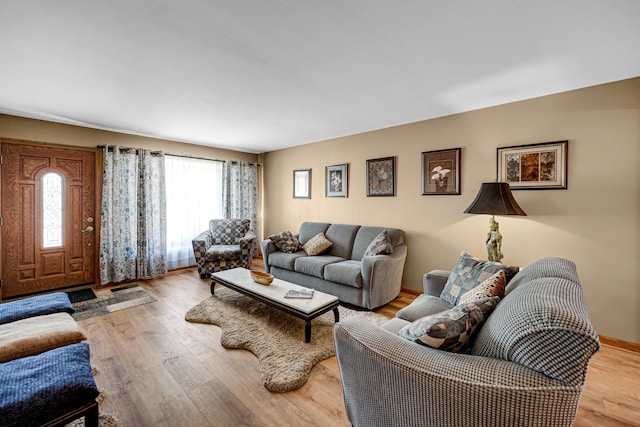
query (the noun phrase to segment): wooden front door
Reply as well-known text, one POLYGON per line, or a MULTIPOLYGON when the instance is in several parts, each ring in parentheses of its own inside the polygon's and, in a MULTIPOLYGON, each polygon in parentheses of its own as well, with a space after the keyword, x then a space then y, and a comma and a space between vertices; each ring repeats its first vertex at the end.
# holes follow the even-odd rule
POLYGON ((3 143, 1 147, 2 159, 1 186, 2 246, 2 285, 0 298, 4 298, 84 284, 94 283, 95 277, 96 214, 95 209, 95 152, 42 146, 3 143))

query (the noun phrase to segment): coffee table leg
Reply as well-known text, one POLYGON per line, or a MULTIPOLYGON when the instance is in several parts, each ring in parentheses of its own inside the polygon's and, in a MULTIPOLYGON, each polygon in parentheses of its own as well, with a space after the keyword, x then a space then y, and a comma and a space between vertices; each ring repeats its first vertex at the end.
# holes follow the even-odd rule
POLYGON ((339 321, 339 311, 337 307, 333 309, 335 323, 338 323, 339 321))
POLYGON ((305 323, 305 343, 309 343, 311 338, 311 322, 310 320, 306 320, 305 323))
POLYGON ((212 280, 210 290, 211 294, 214 295, 214 293, 216 282, 215 280, 212 280))

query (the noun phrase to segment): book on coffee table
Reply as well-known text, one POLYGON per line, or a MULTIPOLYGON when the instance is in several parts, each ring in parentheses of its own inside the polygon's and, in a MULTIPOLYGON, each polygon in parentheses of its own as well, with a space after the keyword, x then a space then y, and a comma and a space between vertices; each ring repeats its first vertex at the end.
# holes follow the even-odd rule
POLYGON ((304 298, 309 299, 313 297, 314 291, 313 289, 296 289, 298 290, 291 289, 283 296, 286 298, 304 298))

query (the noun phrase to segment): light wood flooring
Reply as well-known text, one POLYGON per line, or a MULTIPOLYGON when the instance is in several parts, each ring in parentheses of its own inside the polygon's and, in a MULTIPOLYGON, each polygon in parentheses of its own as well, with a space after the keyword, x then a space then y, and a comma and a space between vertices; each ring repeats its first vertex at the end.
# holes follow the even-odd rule
MULTIPOLYGON (((338 367, 335 356, 314 366, 307 384, 295 391, 286 393, 271 393, 261 385, 258 359, 249 351, 224 349, 219 342, 220 330, 217 326, 185 322, 184 316, 188 309, 210 295, 208 280, 200 280, 194 268, 173 272, 162 278, 138 282, 156 298, 155 302, 78 322, 90 342, 92 365, 97 369, 96 382, 102 393, 100 411, 117 417, 120 427, 137 426, 350 426, 344 408, 338 367)), ((577 419, 575 426, 640 426, 640 354, 605 345, 591 361, 577 419)), ((392 318, 396 311, 410 303, 416 297, 403 292, 398 299, 377 312, 392 318)))

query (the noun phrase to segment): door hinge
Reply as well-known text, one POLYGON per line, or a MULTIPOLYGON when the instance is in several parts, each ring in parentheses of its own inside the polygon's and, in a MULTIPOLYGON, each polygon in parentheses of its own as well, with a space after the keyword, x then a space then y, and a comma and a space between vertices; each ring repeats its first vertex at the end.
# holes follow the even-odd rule
POLYGON ((0 154, 0 165, 4 164, 3 163, 3 155, 0 154))
POLYGON ((0 217, 0 227, 4 226, 3 225, 3 219, 4 218, 0 217))

